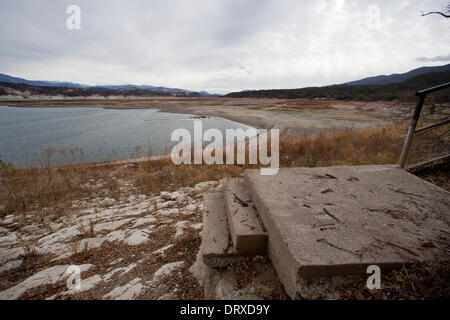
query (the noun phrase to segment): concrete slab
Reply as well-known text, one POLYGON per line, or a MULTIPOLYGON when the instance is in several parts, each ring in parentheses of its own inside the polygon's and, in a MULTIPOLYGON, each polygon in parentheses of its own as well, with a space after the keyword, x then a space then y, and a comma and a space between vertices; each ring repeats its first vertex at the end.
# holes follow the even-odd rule
POLYGON ((233 248, 231 241, 226 213, 224 197, 223 192, 207 193, 204 197, 203 224, 202 241, 200 250, 205 264, 210 266, 219 268, 227 266, 234 258, 237 255, 233 248))
POLYGON ((450 194, 442 189, 393 166, 359 166, 355 167, 295 168, 281 169, 276 176, 261 176, 259 170, 246 170, 245 175, 245 184, 269 235, 268 251, 278 275, 288 294, 293 298, 297 298, 305 279, 358 274, 365 273, 368 265, 377 264, 382 271, 411 261, 432 259, 437 252, 442 240, 447 238, 450 231, 450 194))
POLYGON ((230 232, 234 249, 241 254, 263 254, 266 252, 267 244, 267 235, 262 228, 252 201, 248 193, 245 185, 242 179, 228 179, 224 181, 224 189, 226 209, 230 232))

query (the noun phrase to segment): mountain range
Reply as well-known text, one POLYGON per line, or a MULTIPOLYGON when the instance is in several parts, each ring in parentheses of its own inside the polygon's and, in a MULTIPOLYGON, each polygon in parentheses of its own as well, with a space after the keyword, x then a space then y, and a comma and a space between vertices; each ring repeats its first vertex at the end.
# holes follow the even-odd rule
MULTIPOLYGON (((367 78, 338 85, 325 86, 321 87, 312 87, 296 89, 276 89, 256 90, 227 93, 226 97, 237 98, 269 98, 292 99, 302 98, 303 99, 325 99, 342 100, 365 101, 414 101, 416 91, 444 83, 450 82, 450 64, 442 66, 418 68, 402 74, 385 75, 367 78)), ((437 93, 441 101, 449 101, 450 93, 450 88, 437 93)))
POLYGON ((446 72, 450 71, 450 64, 441 66, 423 67, 417 68, 405 73, 398 74, 384 75, 369 77, 358 80, 345 83, 342 85, 385 85, 395 83, 400 83, 408 80, 422 74, 434 72, 446 72))
MULTIPOLYGON (((47 81, 37 80, 28 80, 23 78, 15 77, 5 74, 0 73, 0 82, 6 83, 19 84, 24 84, 33 86, 50 87, 70 88, 85 89, 104 89, 113 90, 134 89, 143 90, 141 91, 149 90, 154 92, 175 93, 196 93, 196 92, 188 90, 177 88, 170 88, 159 86, 126 84, 122 85, 99 85, 91 86, 83 84, 68 82, 47 81)), ((211 96, 211 94, 205 91, 202 91, 197 94, 204 96, 211 96)))
MULTIPOLYGON (((450 64, 440 66, 422 67, 404 73, 387 75, 379 75, 336 85, 295 89, 248 90, 229 93, 226 97, 240 98, 244 97, 263 98, 316 98, 348 100, 400 100, 409 101, 414 100, 414 92, 418 90, 450 81, 450 64)), ((112 96, 139 97, 160 96, 197 97, 212 97, 217 96, 204 91, 198 92, 176 88, 170 88, 158 86, 125 84, 121 85, 100 85, 92 86, 70 82, 40 81, 23 79, 0 73, 0 96, 15 95, 21 95, 26 92, 31 95, 50 96, 62 95, 68 97, 86 97, 96 95, 107 97, 112 96)))

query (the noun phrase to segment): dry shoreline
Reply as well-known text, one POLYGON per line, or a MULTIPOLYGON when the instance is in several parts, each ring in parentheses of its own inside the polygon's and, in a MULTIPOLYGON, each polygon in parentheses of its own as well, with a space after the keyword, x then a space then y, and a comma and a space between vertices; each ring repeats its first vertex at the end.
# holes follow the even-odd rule
POLYGON ((296 99, 263 99, 209 98, 178 98, 156 97, 147 99, 112 99, 106 100, 102 99, 42 100, 30 100, 0 101, 0 105, 5 105, 13 107, 93 107, 109 109, 156 109, 162 112, 184 114, 199 116, 207 116, 218 117, 233 121, 259 129, 268 129, 275 128, 280 129, 280 136, 289 138, 296 137, 306 134, 316 136, 319 132, 348 127, 357 128, 388 124, 392 118, 392 111, 406 108, 404 106, 386 102, 366 102, 296 99))

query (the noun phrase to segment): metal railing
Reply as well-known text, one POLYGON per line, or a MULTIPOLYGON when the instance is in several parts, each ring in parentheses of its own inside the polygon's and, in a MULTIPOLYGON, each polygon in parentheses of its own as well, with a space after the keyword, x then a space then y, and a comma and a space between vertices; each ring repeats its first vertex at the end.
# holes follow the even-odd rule
MULTIPOLYGON (((416 96, 418 96, 418 100, 414 111, 402 151, 399 162, 399 167, 404 168, 406 160, 412 141, 413 137, 415 133, 424 132, 450 123, 450 117, 436 123, 417 129, 416 129, 418 121, 420 117, 422 109, 426 96, 430 93, 448 88, 450 88, 450 82, 448 82, 443 84, 416 92, 416 96)), ((418 165, 422 166, 437 161, 446 159, 450 157, 450 153, 448 155, 426 161, 419 164, 418 165)))

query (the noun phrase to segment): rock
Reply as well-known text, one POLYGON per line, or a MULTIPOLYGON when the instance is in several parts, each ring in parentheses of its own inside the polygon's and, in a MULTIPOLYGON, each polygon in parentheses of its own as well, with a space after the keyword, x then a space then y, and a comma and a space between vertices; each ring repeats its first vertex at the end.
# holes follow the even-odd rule
POLYGON ((154 274, 154 280, 159 280, 163 277, 169 275, 173 272, 179 268, 184 265, 184 261, 178 261, 176 262, 175 262, 164 265, 157 270, 154 274))
POLYGON ((160 195, 161 199, 166 200, 171 200, 172 198, 171 194, 168 192, 161 192, 160 195))
POLYGON ((136 278, 124 285, 116 288, 109 293, 107 294, 103 297, 104 299, 123 300, 130 300, 136 297, 140 294, 143 287, 142 283, 141 282, 141 278, 136 278))
POLYGON ((171 194, 171 200, 176 200, 180 197, 180 193, 178 192, 174 192, 172 193, 171 194))
POLYGON ((180 237, 184 232, 184 228, 185 230, 187 223, 188 225, 188 221, 180 221, 175 224, 176 230, 176 232, 174 236, 176 238, 180 237))
POLYGON ((39 226, 35 225, 27 225, 22 228, 22 230, 27 232, 29 233, 33 233, 39 231, 41 228, 39 226))
POLYGON ((226 279, 221 279, 216 286, 215 293, 215 299, 218 300, 262 300, 262 298, 251 292, 251 288, 247 288, 239 290, 234 290, 234 284, 226 279))
POLYGON ((110 233, 105 237, 106 241, 112 242, 116 241, 120 241, 125 239, 126 235, 125 231, 121 230, 117 230, 110 233))
POLYGON ((177 300, 178 298, 178 296, 174 293, 168 293, 158 298, 157 300, 177 300))
POLYGON ((95 275, 85 279, 82 279, 79 284, 80 288, 79 290, 75 289, 71 289, 61 294, 64 295, 71 295, 85 291, 91 290, 93 288, 100 282, 102 281, 102 279, 100 275, 95 275))
POLYGON ((137 219, 134 224, 133 227, 134 228, 141 226, 141 225, 153 223, 157 222, 157 219, 152 216, 147 216, 149 217, 145 217, 137 219))
POLYGON ((187 189, 186 187, 186 192, 190 197, 194 197, 198 195, 198 190, 197 190, 193 188, 188 187, 187 189))
POLYGON ((131 195, 130 197, 129 195, 128 202, 133 203, 137 200, 137 196, 133 195, 131 195))
MULTIPOLYGON (((4 291, 0 292, 0 300, 14 300, 20 298, 26 291, 40 286, 44 284, 53 284, 64 279, 70 275, 66 272, 69 266, 70 265, 57 265, 41 271, 32 276, 31 276, 20 283, 4 291)), ((89 269, 94 265, 86 264, 80 266, 81 272, 87 271, 89 269)))
POLYGON ((95 224, 93 228, 94 230, 94 232, 99 232, 105 230, 112 231, 116 230, 122 226, 123 225, 131 221, 133 219, 129 218, 127 219, 123 219, 115 221, 110 221, 98 224, 95 224))
POLYGON ((196 190, 199 192, 214 188, 218 183, 219 182, 213 181, 209 181, 205 182, 202 182, 195 185, 194 188, 196 190))
POLYGON ((148 241, 148 235, 145 231, 141 230, 136 230, 125 240, 126 244, 131 245, 131 246, 138 245, 144 243, 148 241))
POLYGON ((108 207, 113 206, 116 202, 116 200, 111 198, 106 198, 99 202, 99 204, 101 207, 108 207))
POLYGON ((159 211, 158 215, 162 216, 166 216, 166 217, 178 214, 179 213, 179 209, 177 208, 170 208, 172 209, 164 210, 159 211))
POLYGON ((22 260, 14 260, 7 262, 7 263, 0 266, 0 274, 11 269, 17 268, 18 267, 22 264, 22 260))
POLYGON ((176 200, 178 205, 181 206, 185 206, 189 201, 189 199, 187 195, 183 194, 181 195, 179 195, 176 200))
POLYGON ((152 253, 154 254, 158 254, 163 253, 167 250, 174 246, 175 245, 171 244, 169 245, 164 247, 157 250, 152 253))
POLYGON ((12 224, 14 221, 14 215, 10 214, 11 215, 8 215, 3 219, 2 224, 12 224))

